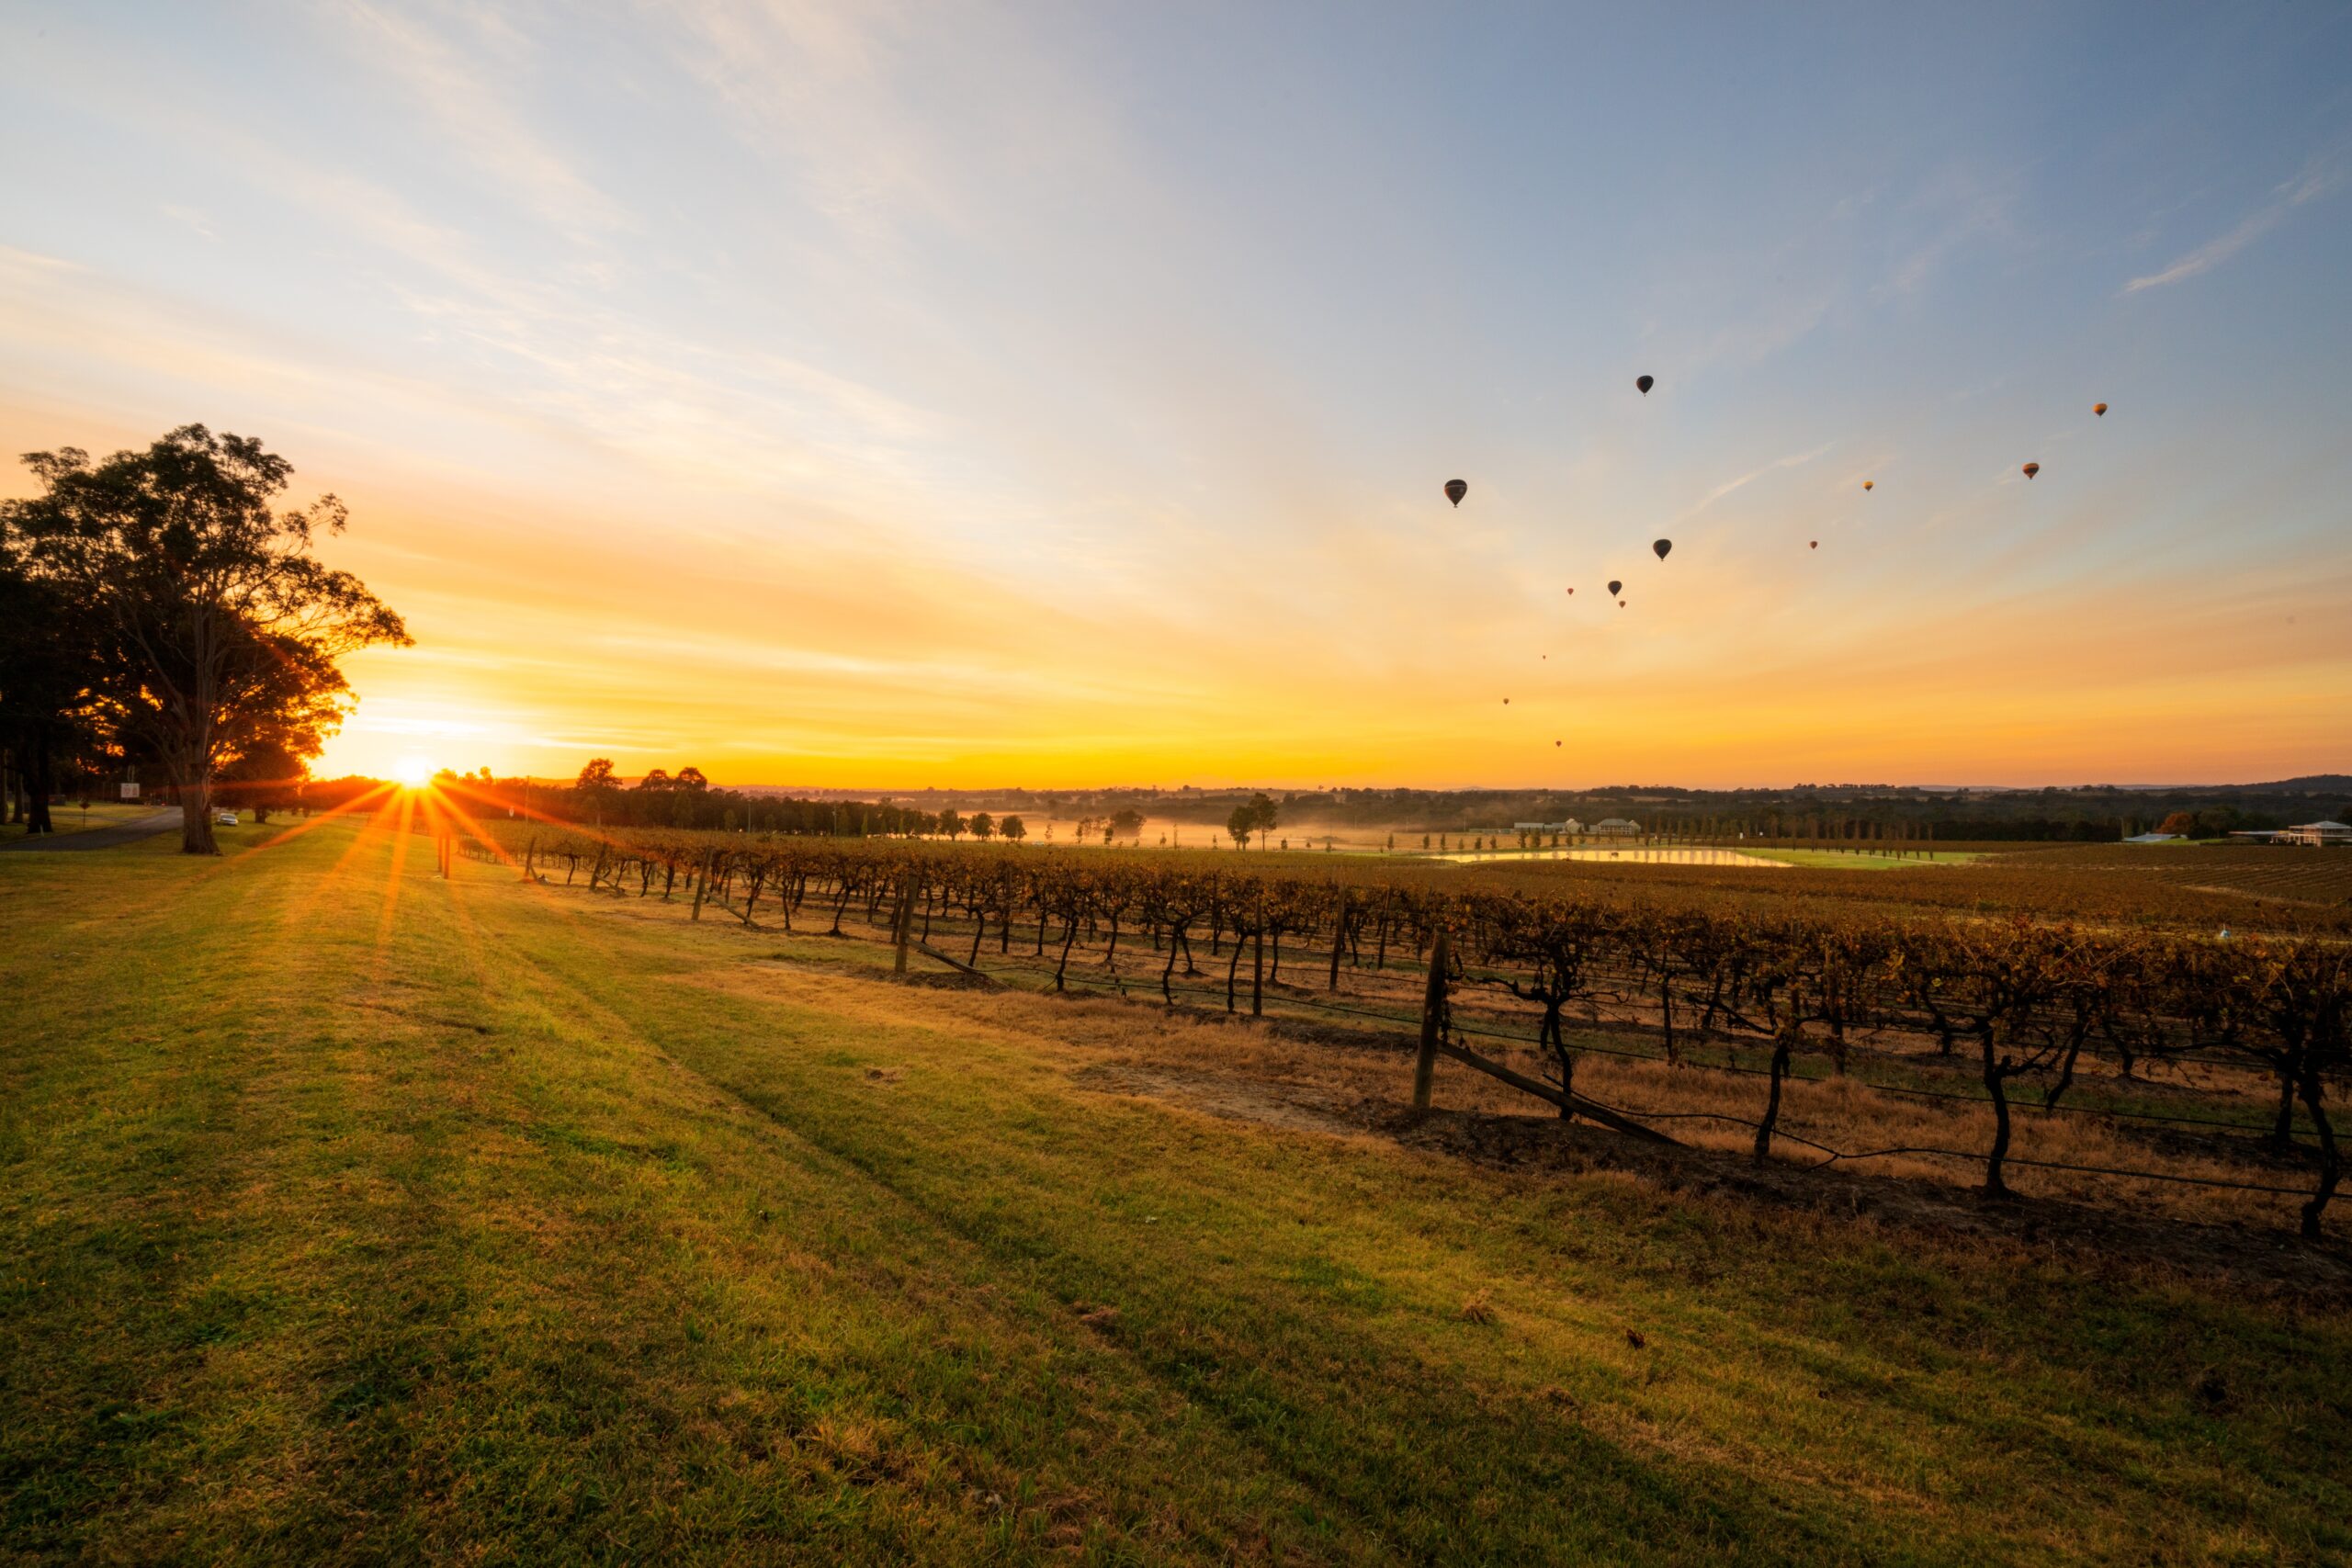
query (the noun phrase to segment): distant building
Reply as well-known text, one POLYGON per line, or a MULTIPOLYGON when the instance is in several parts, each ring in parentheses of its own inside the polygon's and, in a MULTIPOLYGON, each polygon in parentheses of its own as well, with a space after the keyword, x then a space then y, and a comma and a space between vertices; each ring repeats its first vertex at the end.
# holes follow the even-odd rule
POLYGON ((1608 837, 1626 837, 1638 836, 1642 830, 1637 821, 1618 818, 1607 818, 1594 824, 1589 831, 1596 836, 1608 837))
POLYGON ((2182 835, 2156 832, 2148 832, 2124 839, 2122 842, 2133 844, 2152 844, 2179 841, 2182 835))
POLYGON ((1577 832, 1581 830, 1580 826, 1573 819, 1561 822, 1515 822, 1512 826, 1513 832, 1530 832, 1554 834, 1577 832))
POLYGON ((2352 826, 2331 819, 2277 829, 2233 831, 2230 836, 2257 841, 2309 847, 2352 846, 2352 826))

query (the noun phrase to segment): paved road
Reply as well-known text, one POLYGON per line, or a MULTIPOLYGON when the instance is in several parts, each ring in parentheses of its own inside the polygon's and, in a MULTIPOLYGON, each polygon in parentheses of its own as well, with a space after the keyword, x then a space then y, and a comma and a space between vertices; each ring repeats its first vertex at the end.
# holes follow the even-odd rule
POLYGON ((160 832, 175 829, 181 823, 181 814, 176 807, 112 826, 68 833, 31 836, 14 834, 0 840, 0 852, 71 852, 100 850, 132 842, 160 832))

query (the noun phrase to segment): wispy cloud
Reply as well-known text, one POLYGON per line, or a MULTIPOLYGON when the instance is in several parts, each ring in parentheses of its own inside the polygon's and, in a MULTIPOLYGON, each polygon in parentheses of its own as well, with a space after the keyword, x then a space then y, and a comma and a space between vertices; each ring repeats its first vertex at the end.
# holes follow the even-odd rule
POLYGON ((2186 280, 2213 270, 2278 226, 2296 208, 2331 193, 2345 182, 2346 171, 2342 160, 2314 156, 2298 175, 2275 188, 2273 199, 2224 233, 2185 254, 2157 273, 2132 278, 2121 291, 2127 294, 2186 280))
POLYGON ((576 230, 626 227, 631 218, 542 139, 514 107, 514 85, 529 77, 520 62, 530 47, 507 24, 488 12, 469 11, 470 36, 458 40, 444 36, 414 14, 355 0, 342 9, 355 50, 368 62, 398 78, 427 111, 433 123, 477 165, 494 174, 541 216, 576 230), (494 72, 481 63, 489 56, 503 56, 494 72))
POLYGON ((1782 457, 1717 486, 1696 503, 1680 513, 1676 520, 1678 524, 1687 522, 1702 513, 1717 502, 1747 485, 1774 472, 1804 466, 1826 455, 1838 444, 1833 440, 1808 451, 1782 457))

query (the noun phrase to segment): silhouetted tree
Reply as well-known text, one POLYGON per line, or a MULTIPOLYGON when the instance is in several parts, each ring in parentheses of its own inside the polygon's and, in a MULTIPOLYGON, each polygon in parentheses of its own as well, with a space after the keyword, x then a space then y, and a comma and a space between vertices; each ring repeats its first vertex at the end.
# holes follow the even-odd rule
POLYGON ((1279 808, 1272 797, 1263 792, 1253 794, 1248 807, 1260 837, 1260 846, 1262 851, 1265 847, 1268 834, 1279 824, 1279 808))
POLYGON ((299 511, 272 512, 292 468, 255 441, 189 425, 172 432, 142 452, 121 451, 98 465, 72 446, 25 457, 44 493, 0 506, 0 523, 35 570, 91 608, 105 630, 98 678, 119 739, 155 754, 180 792, 185 852, 214 853, 209 802, 216 771, 266 730, 300 726, 321 734, 339 723, 348 688, 334 660, 359 647, 409 642, 402 621, 350 573, 326 569, 309 553, 319 536, 342 532, 347 513, 331 494, 299 511))

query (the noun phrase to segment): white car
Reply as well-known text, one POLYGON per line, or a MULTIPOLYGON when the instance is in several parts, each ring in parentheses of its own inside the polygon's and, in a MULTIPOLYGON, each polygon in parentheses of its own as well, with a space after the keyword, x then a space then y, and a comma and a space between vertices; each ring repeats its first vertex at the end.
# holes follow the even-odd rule
POLYGON ((226 827, 234 827, 239 825, 239 820, 235 812, 223 810, 216 813, 214 819, 215 825, 226 827))

